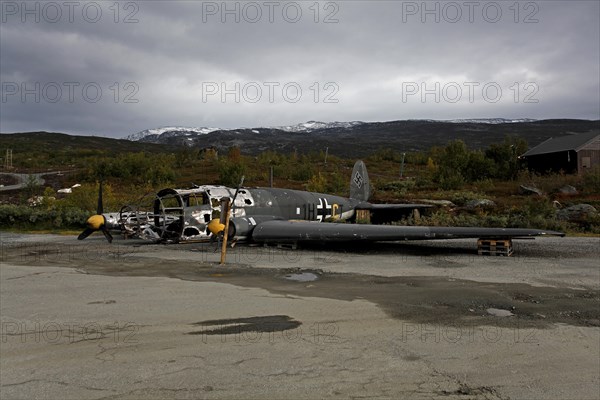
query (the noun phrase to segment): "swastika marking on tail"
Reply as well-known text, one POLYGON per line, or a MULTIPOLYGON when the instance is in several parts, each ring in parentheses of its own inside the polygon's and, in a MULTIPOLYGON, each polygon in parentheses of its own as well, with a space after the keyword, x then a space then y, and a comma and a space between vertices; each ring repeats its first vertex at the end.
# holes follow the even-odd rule
POLYGON ((362 175, 358 172, 356 172, 356 173, 353 180, 354 180, 354 183, 359 187, 357 188, 361 188, 363 184, 363 179, 362 175))

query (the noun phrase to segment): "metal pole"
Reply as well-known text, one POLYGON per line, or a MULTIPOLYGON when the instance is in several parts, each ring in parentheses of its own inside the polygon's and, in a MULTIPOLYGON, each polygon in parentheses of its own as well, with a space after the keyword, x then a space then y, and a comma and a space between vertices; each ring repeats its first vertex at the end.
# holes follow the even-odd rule
POLYGON ((400 178, 404 177, 403 176, 404 163, 405 159, 405 154, 407 153, 402 153, 401 165, 400 174, 400 178))
POLYGON ((270 180, 269 178, 270 187, 273 188, 273 182, 274 168, 272 165, 270 168, 270 180))
POLYGON ((221 207, 221 212, 224 213, 223 206, 227 209, 225 211, 224 232, 221 253, 220 265, 224 265, 226 258, 226 249, 228 237, 228 232, 229 224, 231 216, 231 212, 238 194, 244 182, 244 176, 242 176, 239 184, 232 199, 228 198, 226 199, 221 207))
POLYGON ((223 234, 223 238, 221 250, 220 265, 225 264, 226 258, 226 250, 228 235, 228 231, 230 218, 231 206, 231 199, 226 199, 228 200, 222 204, 227 209, 223 212, 225 212, 225 226, 223 234))

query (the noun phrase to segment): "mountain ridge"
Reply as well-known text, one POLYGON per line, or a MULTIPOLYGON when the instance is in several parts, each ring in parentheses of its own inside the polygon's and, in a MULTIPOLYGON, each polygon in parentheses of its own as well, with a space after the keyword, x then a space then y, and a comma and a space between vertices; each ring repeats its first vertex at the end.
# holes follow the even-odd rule
POLYGON ((4 134, 0 136, 2 147, 17 148, 26 146, 31 149, 64 151, 68 149, 101 149, 108 152, 134 151, 169 152, 184 148, 214 148, 225 153, 230 147, 237 146, 246 155, 257 155, 267 150, 285 153, 308 153, 329 150, 330 154, 351 158, 365 157, 379 150, 386 149, 403 152, 426 151, 433 146, 444 146, 451 140, 462 139, 470 149, 483 149, 494 143, 502 142, 506 135, 519 136, 526 140, 530 148, 552 137, 594 131, 600 132, 600 121, 562 119, 537 121, 492 123, 478 122, 455 122, 411 120, 380 122, 364 122, 350 126, 339 126, 300 131, 286 131, 274 128, 242 128, 235 130, 215 130, 211 132, 185 135, 186 131, 174 131, 169 134, 147 136, 145 140, 135 141, 94 136, 78 136, 48 132, 4 134))
MULTIPOLYGON (((216 128, 212 127, 194 127, 172 126, 167 126, 163 127, 147 129, 127 136, 123 139, 134 141, 158 141, 162 135, 171 136, 192 136, 200 134, 207 134, 216 131, 237 131, 250 129, 245 127, 229 129, 216 128)), ((376 123, 378 122, 369 122, 357 121, 341 122, 337 121, 331 122, 326 122, 312 120, 294 125, 289 125, 269 127, 255 127, 251 128, 254 133, 260 133, 260 130, 280 130, 286 132, 311 132, 317 130, 344 128, 351 128, 363 124, 376 123)), ((455 123, 479 123, 492 124, 505 123, 532 122, 537 120, 526 118, 517 119, 495 118, 480 118, 478 119, 461 119, 441 120, 419 119, 406 121, 442 122, 455 123)))
POLYGON ((391 149, 403 152, 424 151, 433 146, 445 146, 450 140, 461 139, 472 149, 483 149, 494 143, 501 142, 506 135, 516 135, 524 138, 530 146, 534 146, 551 137, 596 130, 600 130, 600 121, 558 119, 552 120, 513 120, 495 119, 491 123, 489 119, 484 121, 456 121, 408 120, 381 122, 358 122, 351 124, 336 123, 329 125, 312 124, 308 127, 285 130, 277 128, 243 128, 228 130, 216 130, 209 133, 198 134, 182 131, 166 132, 159 136, 148 136, 141 141, 173 146, 198 147, 202 148, 213 147, 220 151, 235 146, 240 147, 243 153, 256 155, 264 151, 271 150, 285 153, 294 152, 307 153, 313 151, 323 151, 328 147, 330 153, 346 157, 363 157, 381 149, 391 149))

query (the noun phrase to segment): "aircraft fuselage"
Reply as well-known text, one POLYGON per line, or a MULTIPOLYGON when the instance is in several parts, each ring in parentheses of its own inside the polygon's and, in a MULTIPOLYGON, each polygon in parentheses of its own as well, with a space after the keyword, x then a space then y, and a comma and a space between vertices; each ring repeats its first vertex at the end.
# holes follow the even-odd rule
MULTIPOLYGON (((240 188, 232 208, 230 236, 243 240, 256 224, 268 220, 297 220, 321 222, 332 221, 344 221, 354 217, 356 208, 362 201, 333 195, 279 188, 240 188)), ((222 186, 200 186, 192 189, 164 189, 158 192, 154 205, 154 225, 159 228, 161 237, 165 236, 182 240, 200 240, 209 238, 211 234, 207 224, 221 216, 221 199, 226 198, 234 199, 236 189, 222 186)))

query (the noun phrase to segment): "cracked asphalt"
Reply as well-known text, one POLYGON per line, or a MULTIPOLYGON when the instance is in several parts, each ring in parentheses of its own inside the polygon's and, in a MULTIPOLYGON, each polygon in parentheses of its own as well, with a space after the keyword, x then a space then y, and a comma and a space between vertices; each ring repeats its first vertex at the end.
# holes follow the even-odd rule
POLYGON ((214 246, 197 244, 162 246, 116 239, 111 247, 98 235, 80 243, 69 236, 1 234, 0 299, 0 399, 27 399, 300 398, 597 399, 600 388, 600 238, 546 238, 516 243, 515 258, 477 257, 475 243, 470 240, 305 248, 296 251, 238 245, 228 253, 228 266, 218 267, 214 246), (313 281, 293 281, 285 277, 298 272, 310 272, 319 278, 313 281), (493 307, 512 311, 513 317, 496 317, 485 311, 493 307))

